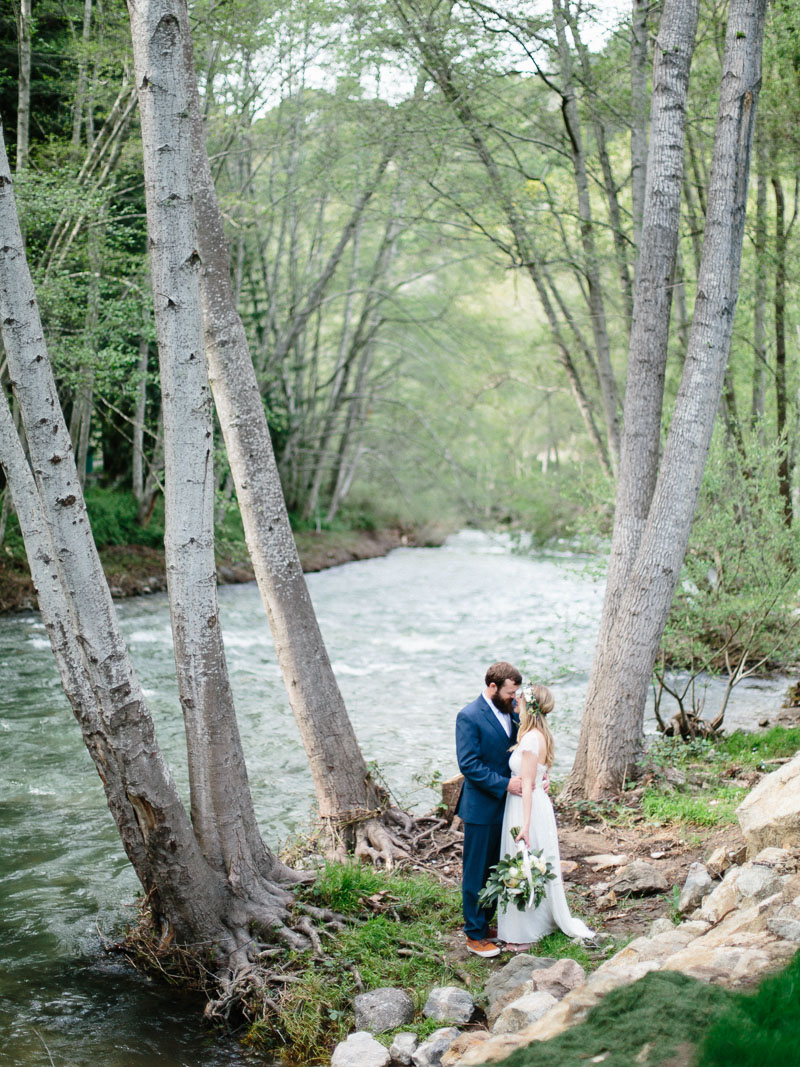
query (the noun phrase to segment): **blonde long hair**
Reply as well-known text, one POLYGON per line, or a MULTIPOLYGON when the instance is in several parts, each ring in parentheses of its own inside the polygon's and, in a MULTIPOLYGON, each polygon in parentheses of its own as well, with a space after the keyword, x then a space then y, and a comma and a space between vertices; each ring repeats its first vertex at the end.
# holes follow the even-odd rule
POLYGON ((549 769, 553 764, 555 746, 554 737, 547 723, 546 718, 555 707, 555 700, 551 690, 546 686, 538 683, 525 686, 518 700, 518 709, 520 717, 520 724, 518 729, 517 740, 517 746, 524 735, 534 729, 538 729, 545 738, 545 753, 542 761, 549 769), (529 704, 526 698, 526 690, 531 699, 529 704))

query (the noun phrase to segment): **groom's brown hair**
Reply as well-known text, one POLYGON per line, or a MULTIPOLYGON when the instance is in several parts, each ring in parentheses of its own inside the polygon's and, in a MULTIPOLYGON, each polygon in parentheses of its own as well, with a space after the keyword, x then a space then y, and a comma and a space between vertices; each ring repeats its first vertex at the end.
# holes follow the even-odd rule
POLYGON ((500 661, 493 664, 487 669, 485 677, 485 683, 487 687, 491 684, 495 684, 499 690, 507 679, 513 681, 516 685, 520 685, 522 681, 522 675, 511 663, 504 661, 500 661))

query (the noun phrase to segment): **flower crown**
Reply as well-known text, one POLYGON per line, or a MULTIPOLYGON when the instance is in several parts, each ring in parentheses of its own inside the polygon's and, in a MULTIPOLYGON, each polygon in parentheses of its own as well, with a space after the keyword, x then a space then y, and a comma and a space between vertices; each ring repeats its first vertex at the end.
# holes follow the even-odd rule
POLYGON ((534 714, 543 714, 541 707, 533 691, 533 683, 529 683, 522 688, 522 694, 525 700, 527 707, 532 710, 534 714))

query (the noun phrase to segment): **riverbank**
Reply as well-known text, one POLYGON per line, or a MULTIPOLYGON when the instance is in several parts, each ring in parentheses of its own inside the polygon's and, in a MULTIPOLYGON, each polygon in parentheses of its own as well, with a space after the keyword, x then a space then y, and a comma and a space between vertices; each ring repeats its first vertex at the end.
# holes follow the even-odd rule
MULTIPOLYGON (((636 937, 664 935, 687 914, 680 897, 693 864, 705 863, 717 878, 733 864, 744 864, 745 840, 735 814, 736 805, 768 774, 787 763, 800 746, 797 708, 775 710, 774 719, 784 722, 755 734, 735 733, 729 737, 689 744, 665 738, 651 747, 641 778, 615 803, 577 806, 557 803, 563 872, 572 910, 600 934, 596 945, 577 945, 558 932, 529 949, 543 971, 558 960, 573 960, 588 978, 636 937)), ((431 988, 456 986, 470 993, 475 1009, 461 1022, 460 1055, 496 1033, 507 1032, 494 1026, 504 1005, 492 1003, 492 987, 515 957, 507 951, 494 960, 478 960, 466 952, 460 926, 459 884, 461 833, 457 824, 432 827, 414 870, 391 875, 360 866, 329 867, 307 894, 310 901, 344 914, 349 921, 340 938, 326 945, 325 959, 312 968, 299 956, 282 975, 273 1008, 251 1028, 247 1042, 277 1054, 282 1046, 287 1064, 328 1063, 333 1047, 365 1025, 354 1000, 367 989, 405 990, 409 1002, 407 1020, 395 1030, 377 1034, 379 1043, 388 1048, 397 1032, 413 1031, 422 1043, 447 1022, 428 1011, 431 988)), ((691 1025, 682 1030, 683 1054, 673 1063, 689 1067, 696 1046, 716 1019, 718 1006, 732 1001, 724 988, 680 977, 675 993, 693 1003, 691 1025)), ((641 993, 648 1010, 639 1013, 636 1034, 620 1034, 602 1046, 612 1063, 627 1064, 647 1044, 657 1050, 662 1014, 659 1006, 672 978, 641 993)), ((749 983, 740 977, 732 984, 736 990, 752 988, 764 976, 759 971, 749 983)), ((549 1063, 546 1046, 538 1046, 536 1056, 549 1063)), ((665 1063, 655 1055, 634 1062, 665 1063)))
MULTIPOLYGON (((451 531, 441 526, 397 526, 372 530, 348 529, 295 531, 295 538, 304 572, 312 573, 351 562, 383 556, 398 547, 439 547, 451 531)), ((113 597, 120 598, 143 595, 166 590, 166 569, 163 549, 136 544, 128 545, 109 545, 98 550, 113 597)), ((37 606, 35 592, 26 561, 16 554, 0 560, 0 614, 34 610, 37 606)), ((244 542, 226 542, 217 555, 217 572, 220 585, 254 581, 254 573, 244 542)))

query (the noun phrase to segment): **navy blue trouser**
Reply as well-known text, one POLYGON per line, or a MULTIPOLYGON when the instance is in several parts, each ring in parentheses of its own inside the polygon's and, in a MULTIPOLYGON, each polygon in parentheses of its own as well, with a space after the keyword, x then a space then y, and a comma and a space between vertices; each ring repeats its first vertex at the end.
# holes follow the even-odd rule
POLYGON ((464 930, 468 938, 479 940, 486 938, 490 920, 495 910, 495 905, 485 908, 478 905, 478 894, 485 884, 491 867, 495 865, 499 859, 502 826, 501 822, 489 824, 464 823, 462 890, 462 903, 464 919, 464 930))

